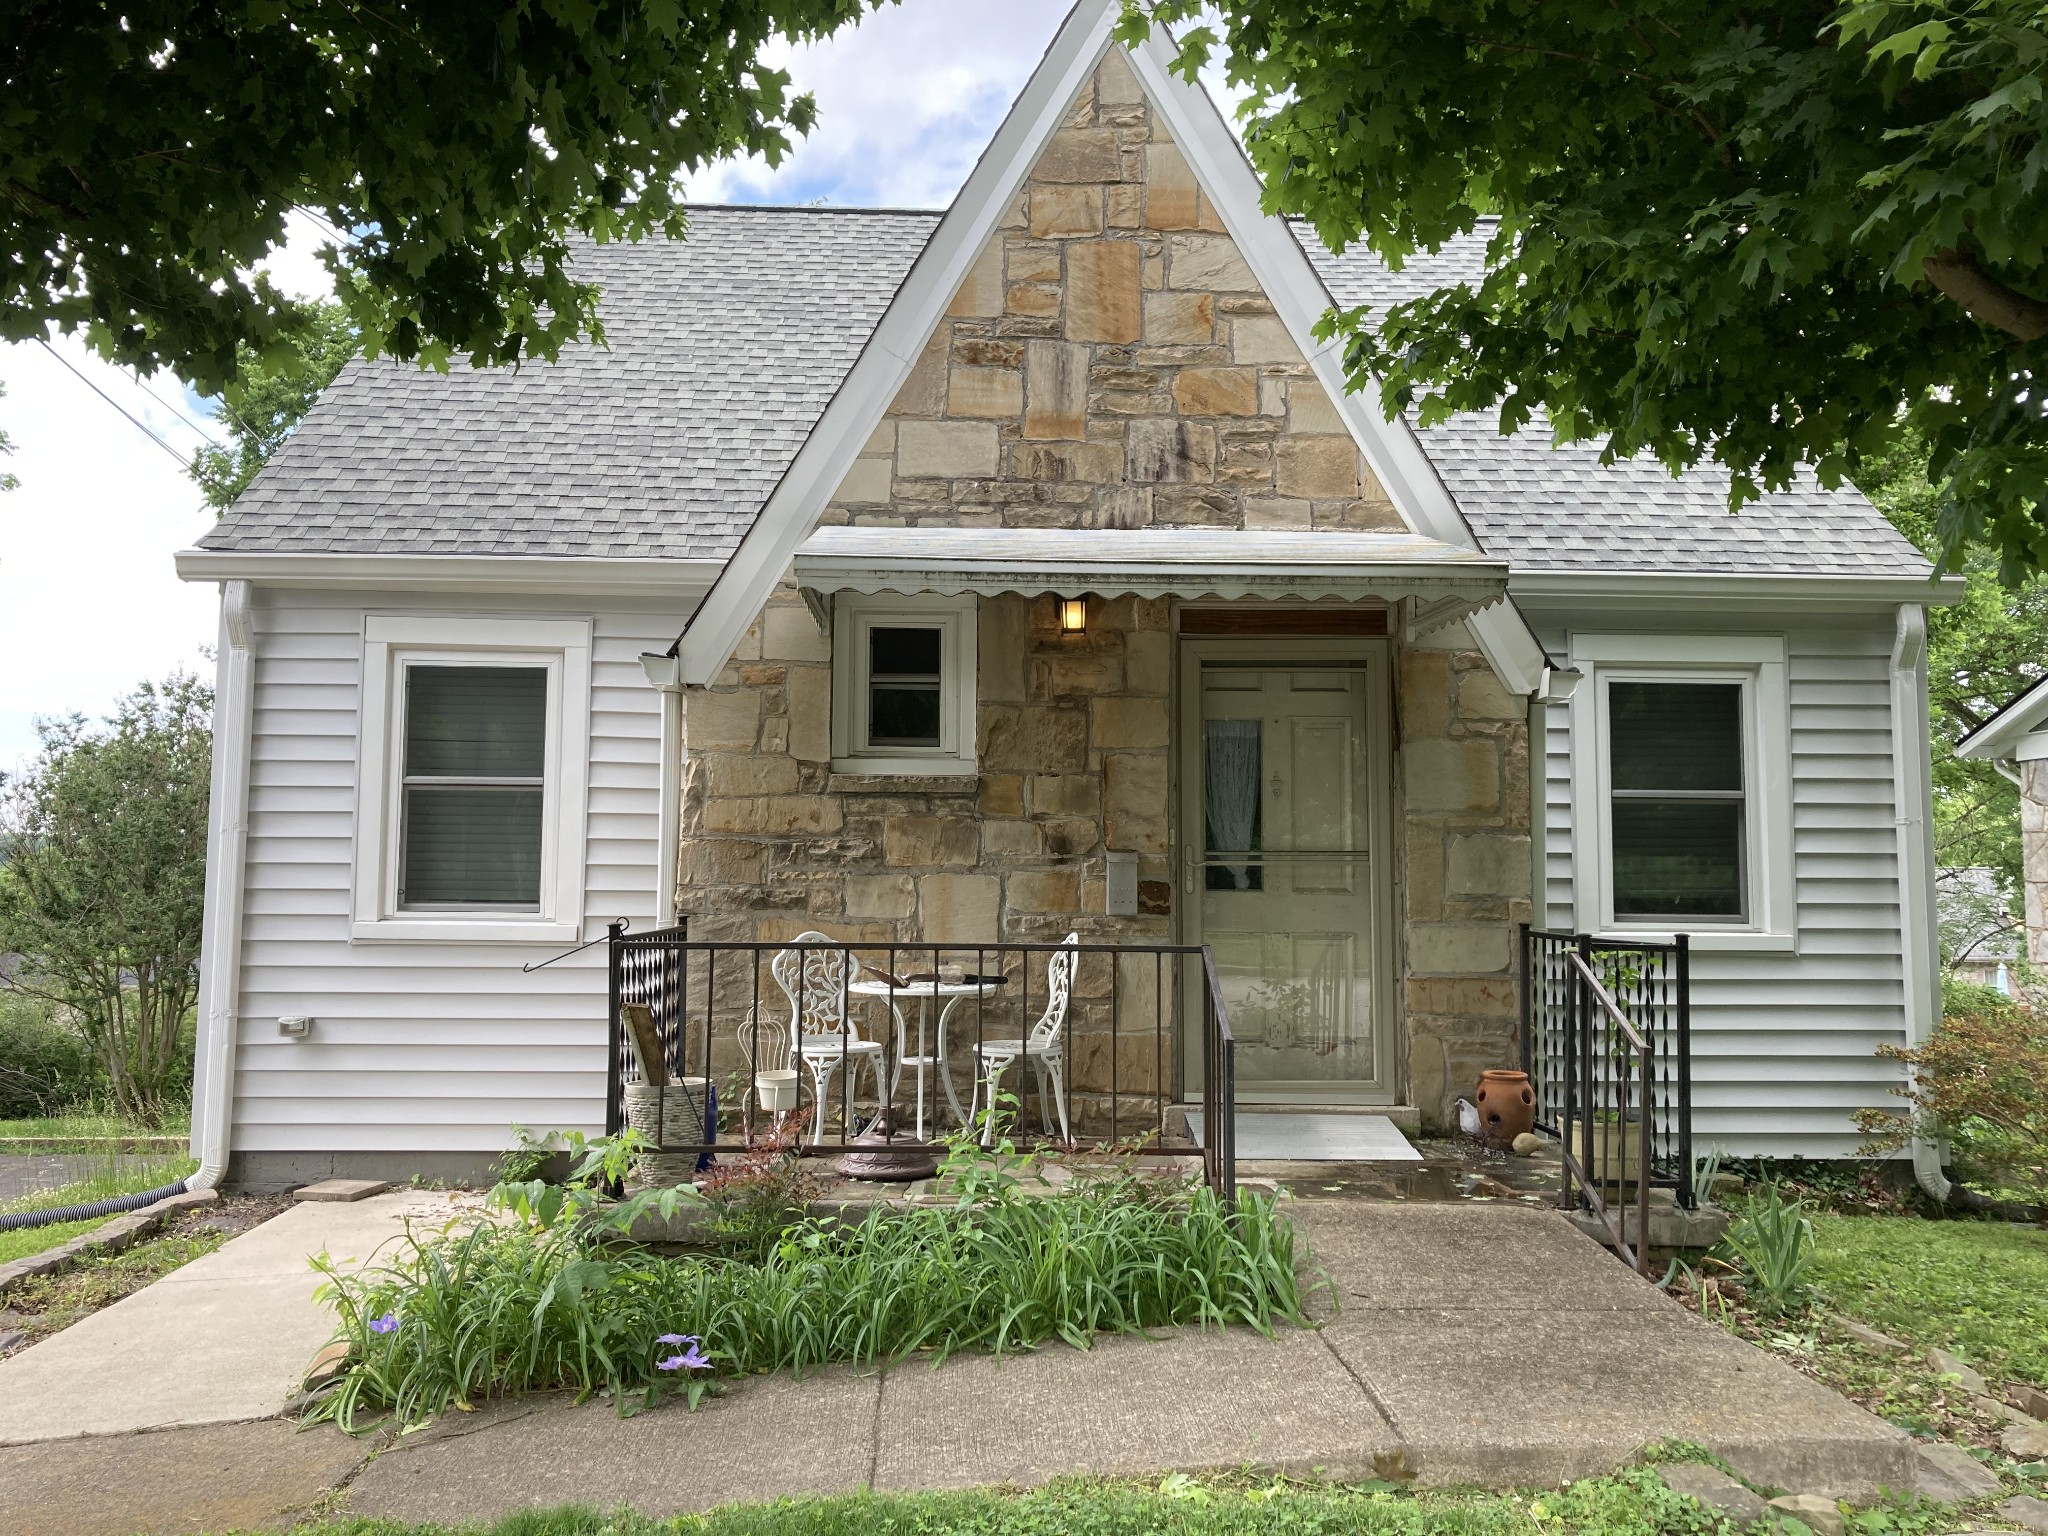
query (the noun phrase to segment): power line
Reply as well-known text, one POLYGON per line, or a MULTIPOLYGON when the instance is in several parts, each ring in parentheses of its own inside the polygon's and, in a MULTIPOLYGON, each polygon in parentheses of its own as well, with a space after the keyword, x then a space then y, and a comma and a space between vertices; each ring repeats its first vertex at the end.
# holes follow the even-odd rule
POLYGON ((154 442, 183 467, 187 462, 185 456, 108 394, 53 347, 43 338, 36 338, 43 349, 96 394, 154 442))
POLYGON ((211 445, 213 441, 211 433, 189 417, 175 404, 161 395, 137 372, 132 375, 137 386, 154 401, 169 411, 182 423, 197 433, 211 445))

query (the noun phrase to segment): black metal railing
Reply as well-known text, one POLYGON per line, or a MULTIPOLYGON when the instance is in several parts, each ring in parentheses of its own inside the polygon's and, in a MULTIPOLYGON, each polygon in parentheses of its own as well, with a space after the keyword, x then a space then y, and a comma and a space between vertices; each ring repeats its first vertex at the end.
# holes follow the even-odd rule
POLYGON ((703 1142, 662 1144, 670 1155, 749 1149, 798 1127, 805 1154, 919 1150, 969 1122, 984 1138, 1004 1133, 1018 1146, 1126 1150, 1140 1157, 1199 1157, 1207 1184, 1233 1199, 1235 1043, 1213 961, 1205 947, 1167 944, 1045 943, 988 944, 692 941, 681 927, 635 934, 615 923, 609 933, 608 1135, 626 1126, 626 1087, 641 1078, 634 1020, 650 1028, 666 1082, 701 1087, 703 1142))
POLYGON ((1668 1189, 1686 1210, 1698 1204, 1693 1184, 1689 945, 1682 933, 1670 943, 1619 941, 1533 929, 1521 926, 1521 1012, 1524 1063, 1536 1095, 1536 1124, 1559 1140, 1564 1173, 1562 1203, 1584 1207, 1598 1217, 1615 1248, 1639 1268, 1647 1268, 1651 1190, 1668 1189), (1635 1206, 1635 1242, 1627 1242, 1629 1224, 1622 1212, 1635 1206))

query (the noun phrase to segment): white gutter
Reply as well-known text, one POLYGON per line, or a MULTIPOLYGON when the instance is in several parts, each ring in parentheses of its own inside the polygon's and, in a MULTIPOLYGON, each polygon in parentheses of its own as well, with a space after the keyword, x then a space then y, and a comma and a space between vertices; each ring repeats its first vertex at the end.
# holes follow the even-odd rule
POLYGON ((661 745, 660 749, 657 866, 654 910, 656 927, 671 927, 676 919, 682 778, 683 700, 680 657, 649 653, 640 657, 648 682, 661 693, 661 745))
MULTIPOLYGON (((1894 775, 1902 926, 1902 961, 1907 1046, 1916 1048, 1930 1037, 1941 1015, 1941 983, 1938 964, 1938 937, 1933 900, 1930 741, 1926 677, 1926 609, 1909 602, 1898 607, 1890 673, 1894 775)), ((1910 1145, 1917 1182, 1937 1204, 1947 1203, 1951 1186, 1942 1169, 1939 1147, 1917 1135, 1910 1145)))
POLYGON ((249 768, 253 710, 252 589, 248 581, 234 580, 222 584, 220 648, 217 664, 212 775, 202 951, 198 1004, 200 1024, 192 1147, 202 1166, 187 1182, 188 1190, 212 1189, 226 1174, 231 1145, 248 810, 249 768))

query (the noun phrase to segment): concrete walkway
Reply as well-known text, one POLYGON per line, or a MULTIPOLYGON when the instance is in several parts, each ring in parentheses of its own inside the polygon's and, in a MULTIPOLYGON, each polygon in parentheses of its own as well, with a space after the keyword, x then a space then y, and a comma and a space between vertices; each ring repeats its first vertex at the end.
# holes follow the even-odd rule
MULTIPOLYGON (((1915 1485, 1919 1464, 1909 1439, 1776 1361, 1679 1309, 1551 1212, 1512 1207, 1334 1202, 1300 1204, 1297 1218, 1342 1305, 1320 1328, 1266 1339, 1245 1331, 1106 1341, 1087 1354, 1058 1346, 1000 1362, 973 1356, 878 1376, 845 1369, 743 1382, 693 1415, 673 1406, 621 1422, 608 1406, 545 1397, 492 1405, 391 1445, 265 1423, 28 1445, 0 1451, 0 1534, 47 1529, 52 1508, 80 1535, 267 1524, 343 1482, 349 1512, 408 1520, 479 1520, 534 1505, 628 1503, 654 1515, 801 1492, 1032 1483, 1062 1473, 1140 1474, 1253 1466, 1340 1478, 1385 1477, 1440 1484, 1542 1485, 1610 1469, 1666 1437, 1701 1442, 1765 1485, 1858 1498, 1915 1485)), ((275 1337, 262 1374, 234 1389, 154 1383, 155 1367, 100 1356, 85 1379, 7 1374, 79 1332, 77 1328, 0 1366, 0 1438, 50 1414, 73 1435, 119 1428, 112 1401, 141 1392, 150 1403, 126 1427, 252 1416, 327 1334, 320 1315, 289 1315, 281 1289, 261 1308, 232 1308, 184 1334, 246 1358, 255 1332, 275 1337), (65 1408, 71 1394, 99 1403, 90 1415, 65 1408)), ((279 1258, 315 1237, 337 1248, 391 1223, 403 1196, 359 1207, 296 1210, 256 1233, 279 1258)), ((96 1350, 69 1356, 83 1372, 96 1350)), ((239 1377, 224 1364, 203 1377, 239 1377)))
POLYGON ((173 1427, 209 1425, 273 1417, 299 1385, 308 1361, 333 1332, 332 1315, 312 1300, 319 1278, 308 1267, 309 1257, 324 1251, 339 1259, 365 1259, 400 1236, 407 1219, 439 1224, 455 1212, 447 1196, 402 1191, 353 1204, 300 1204, 115 1304, 0 1363, 0 1446, 173 1427))

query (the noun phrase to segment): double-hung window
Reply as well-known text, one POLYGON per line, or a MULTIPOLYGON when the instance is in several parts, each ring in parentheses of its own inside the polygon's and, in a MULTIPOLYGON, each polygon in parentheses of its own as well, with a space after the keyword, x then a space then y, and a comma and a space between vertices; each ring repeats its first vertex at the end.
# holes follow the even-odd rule
POLYGON ((969 774, 975 770, 976 598, 870 597, 843 592, 836 597, 834 617, 833 767, 848 773, 926 775, 969 774))
POLYGON ((1572 698, 1574 921, 1587 932, 1649 937, 1684 931, 1702 948, 1787 949, 1796 943, 1791 839, 1789 730, 1784 643, 1781 637, 1580 634, 1572 639, 1572 659, 1587 676, 1572 698))
POLYGON ((356 940, 553 941, 580 937, 583 897, 585 788, 588 776, 590 624, 583 620, 371 614, 365 628, 353 933, 356 940))

